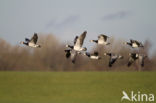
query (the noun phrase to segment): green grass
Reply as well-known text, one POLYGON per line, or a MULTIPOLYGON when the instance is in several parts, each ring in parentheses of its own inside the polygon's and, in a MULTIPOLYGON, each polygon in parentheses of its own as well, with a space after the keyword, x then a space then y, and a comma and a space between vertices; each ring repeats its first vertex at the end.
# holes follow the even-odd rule
MULTIPOLYGON (((132 90, 136 92, 139 91, 143 93, 154 93, 156 96, 156 72, 0 72, 0 103, 121 103, 122 92, 124 90, 128 93, 132 90)), ((125 100, 122 103, 130 103, 125 100)))

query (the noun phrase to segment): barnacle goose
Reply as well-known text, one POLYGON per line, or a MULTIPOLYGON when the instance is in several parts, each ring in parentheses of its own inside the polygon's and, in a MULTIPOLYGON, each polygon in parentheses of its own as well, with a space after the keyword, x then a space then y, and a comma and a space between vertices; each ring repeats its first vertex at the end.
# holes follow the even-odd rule
POLYGON ((98 40, 90 40, 90 42, 94 42, 100 45, 109 45, 110 44, 107 40, 109 37, 106 35, 102 34, 98 36, 98 40))
POLYGON ((38 37, 37 33, 34 33, 33 37, 31 39, 25 38, 25 42, 21 41, 23 42, 20 42, 20 44, 23 44, 30 47, 36 48, 40 48, 42 46, 37 44, 36 45, 38 38, 38 37))

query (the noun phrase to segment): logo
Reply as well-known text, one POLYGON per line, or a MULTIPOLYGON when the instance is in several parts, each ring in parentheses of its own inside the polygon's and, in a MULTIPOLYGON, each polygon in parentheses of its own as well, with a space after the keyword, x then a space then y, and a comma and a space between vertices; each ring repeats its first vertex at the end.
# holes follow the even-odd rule
POLYGON ((153 102, 154 100, 154 94, 150 93, 151 94, 142 93, 139 91, 137 92, 131 91, 129 96, 125 91, 122 91, 123 97, 122 95, 121 101, 126 100, 134 102, 138 102, 136 101, 140 102, 144 102, 142 101, 147 102, 153 102))

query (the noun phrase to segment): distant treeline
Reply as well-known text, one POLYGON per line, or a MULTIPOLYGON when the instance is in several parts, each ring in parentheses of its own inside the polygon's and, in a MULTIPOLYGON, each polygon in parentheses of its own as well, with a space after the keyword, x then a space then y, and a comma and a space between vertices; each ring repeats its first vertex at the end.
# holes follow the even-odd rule
MULTIPOLYGON (((79 55, 78 54, 75 65, 74 63, 73 65, 70 59, 66 59, 64 50, 66 49, 65 47, 65 43, 60 42, 54 35, 50 34, 48 35, 39 35, 39 39, 38 44, 40 44, 43 46, 40 48, 31 48, 23 45, 17 44, 19 45, 12 45, 2 39, 0 39, 0 69, 1 71, 5 71, 9 70, 16 71, 107 71, 111 70, 120 71, 133 71, 141 69, 142 70, 156 70, 156 54, 152 54, 151 58, 146 58, 145 61, 145 65, 142 69, 137 62, 132 65, 131 67, 127 67, 128 59, 128 55, 130 52, 134 52, 129 46, 123 45, 123 40, 117 40, 111 39, 112 45, 103 47, 104 46, 98 46, 95 44, 93 44, 93 47, 90 52, 98 51, 100 55, 103 58, 100 60, 92 60, 87 57, 83 55, 79 55), (107 56, 103 56, 104 52, 111 52, 120 54, 124 56, 124 59, 120 60, 117 61, 113 66, 112 68, 108 67, 108 63, 109 57, 107 56)), ((144 49, 140 49, 140 50, 136 49, 135 52, 144 53, 148 56, 150 48, 151 48, 151 44, 148 40, 144 42, 144 49)), ((86 42, 90 42, 88 41, 83 41, 86 42)), ((84 45, 85 47, 85 42, 84 45)))

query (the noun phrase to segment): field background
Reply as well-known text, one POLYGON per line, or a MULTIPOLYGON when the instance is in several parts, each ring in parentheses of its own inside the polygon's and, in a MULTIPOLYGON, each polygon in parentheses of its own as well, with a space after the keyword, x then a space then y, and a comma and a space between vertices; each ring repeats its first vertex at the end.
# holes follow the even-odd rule
MULTIPOLYGON (((0 72, 0 103, 119 103, 121 102, 122 92, 123 90, 127 92, 128 93, 132 90, 136 92, 139 91, 142 93, 152 93, 156 94, 156 72, 0 72)), ((125 100, 121 103, 129 103, 129 102, 125 100)))

